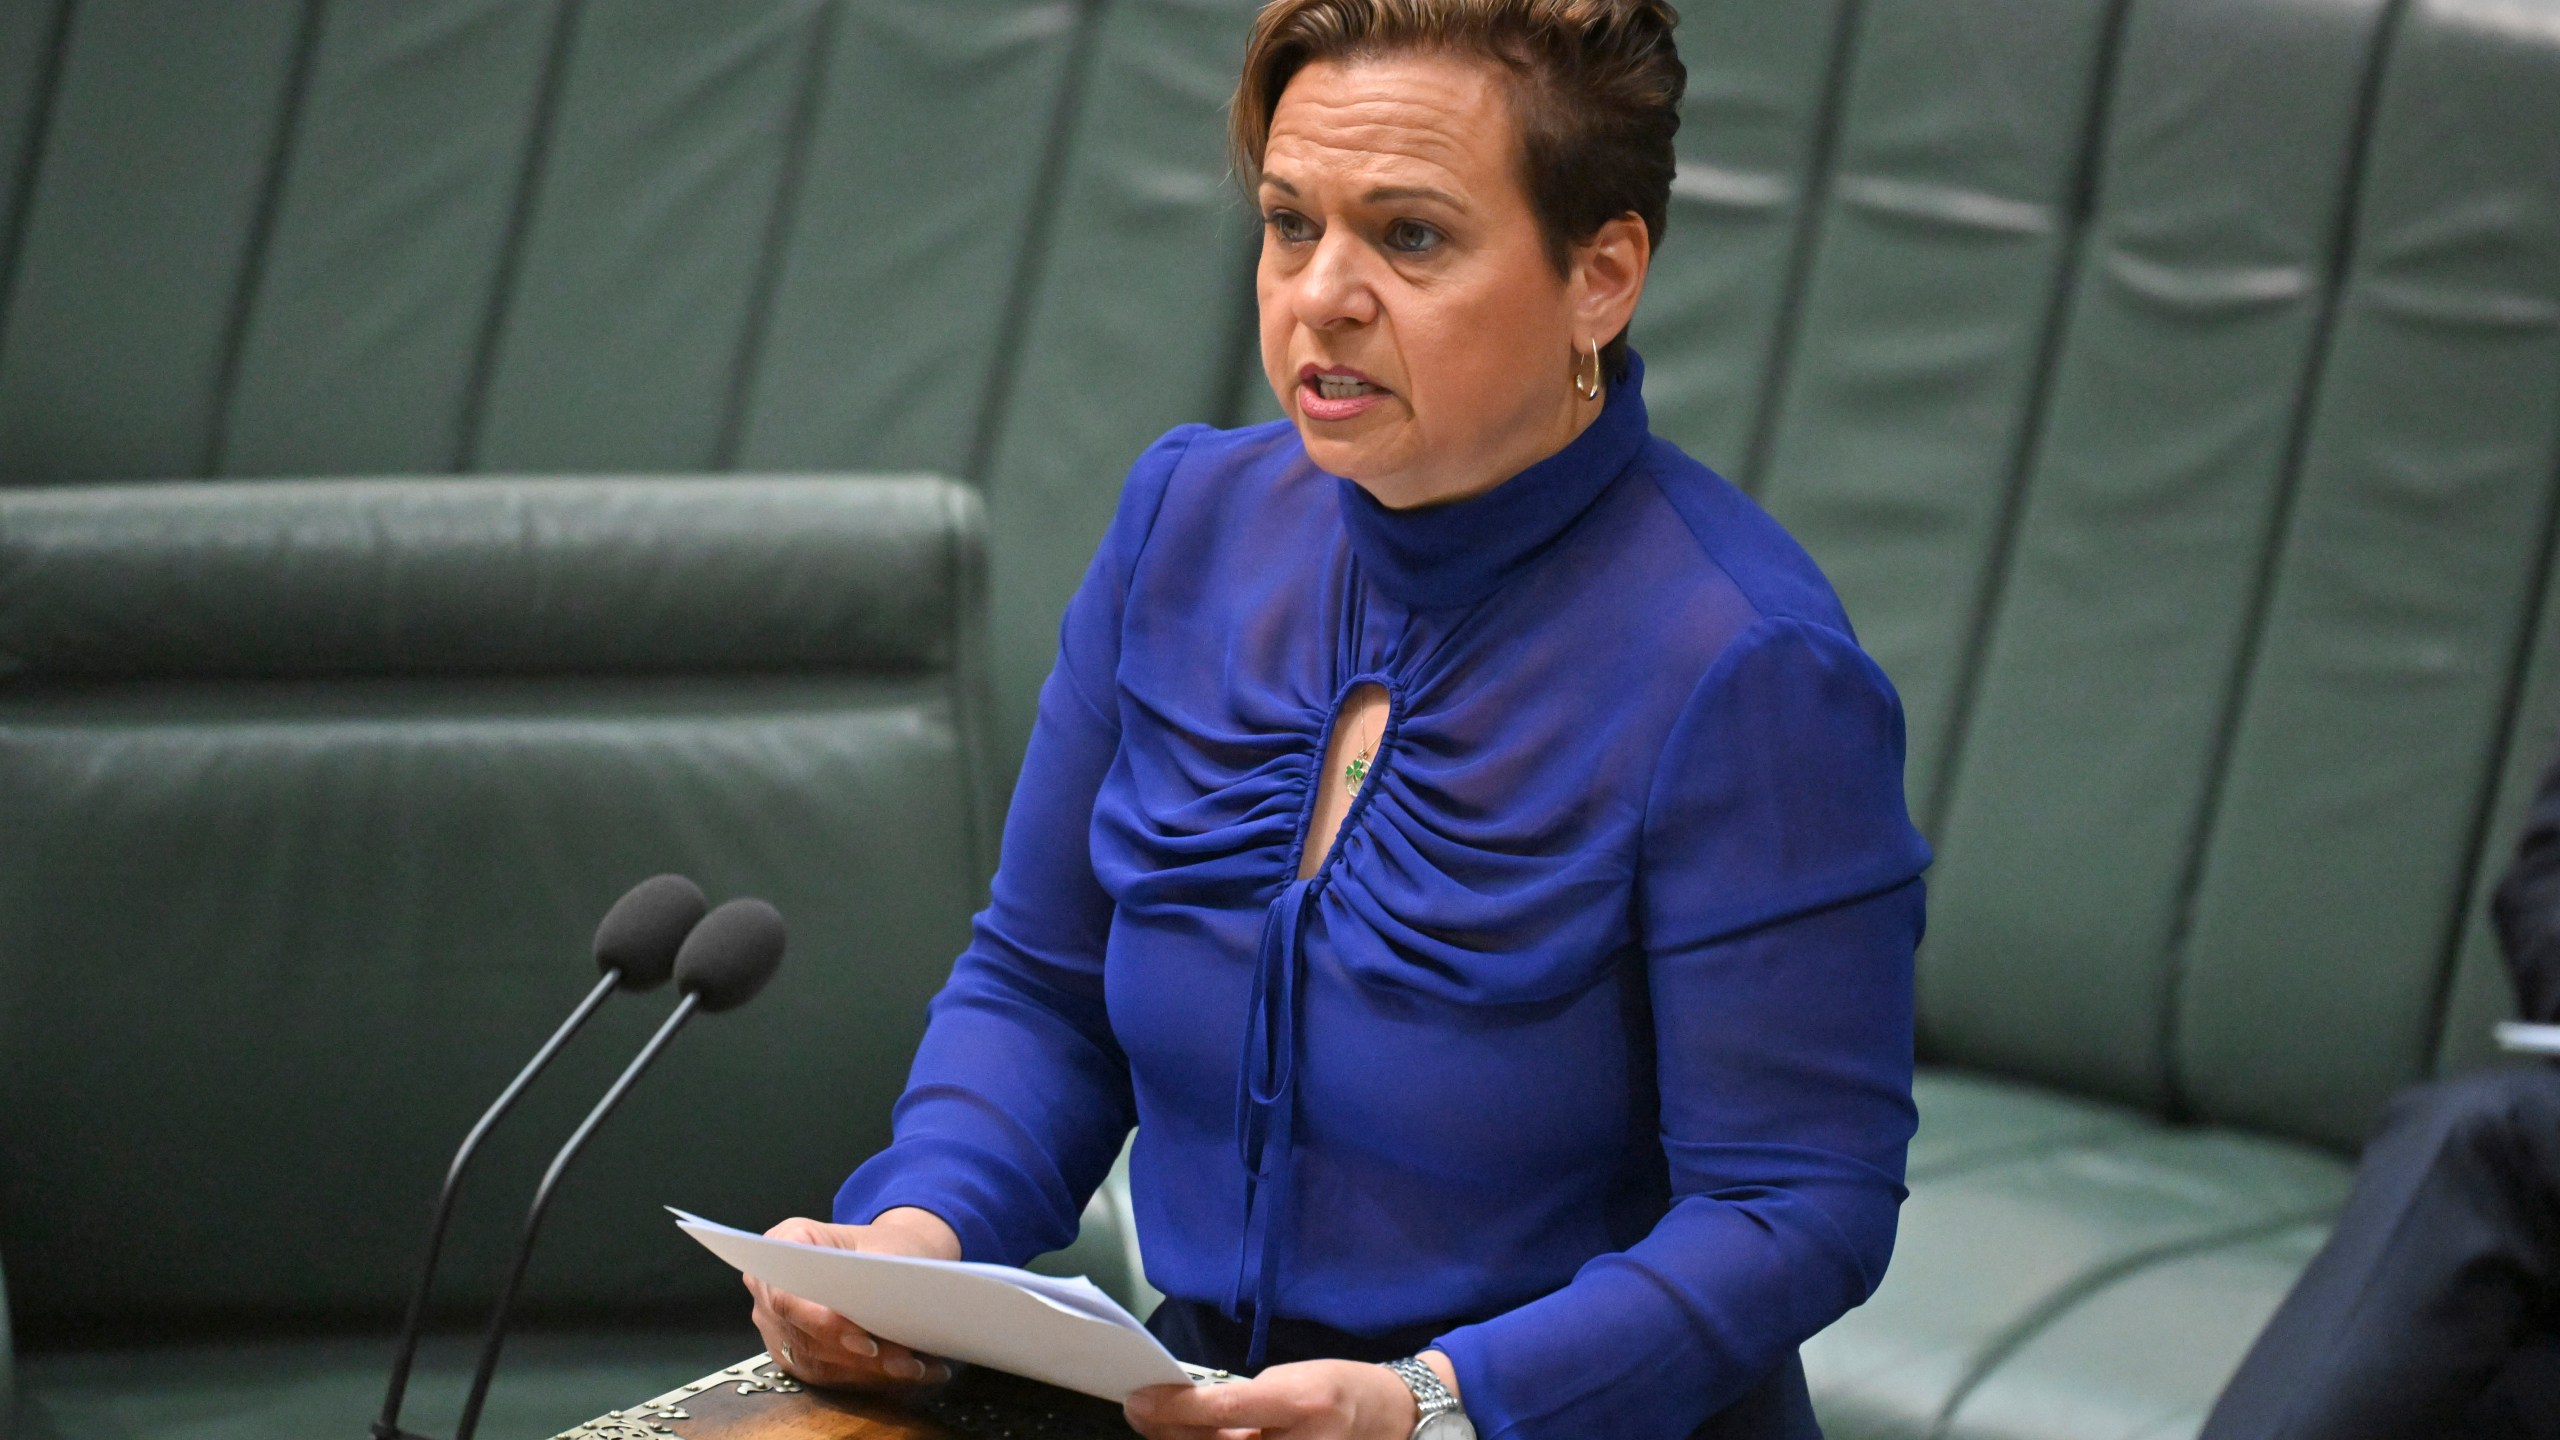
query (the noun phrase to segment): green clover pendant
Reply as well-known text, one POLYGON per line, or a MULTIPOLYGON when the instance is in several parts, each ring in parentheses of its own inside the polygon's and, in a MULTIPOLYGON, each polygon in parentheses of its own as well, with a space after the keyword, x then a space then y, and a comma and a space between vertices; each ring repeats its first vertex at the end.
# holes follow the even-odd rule
POLYGON ((1366 750, 1347 764, 1343 772, 1347 790, 1350 794, 1356 796, 1365 780, 1369 767, 1369 757, 1366 750))

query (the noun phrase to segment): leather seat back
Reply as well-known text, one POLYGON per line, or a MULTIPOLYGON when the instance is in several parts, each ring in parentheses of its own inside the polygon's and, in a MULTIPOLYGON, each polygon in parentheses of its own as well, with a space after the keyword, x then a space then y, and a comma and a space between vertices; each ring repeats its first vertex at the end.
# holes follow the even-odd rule
POLYGON ((2320 381, 2303 412, 2303 438, 2202 850, 2174 1032, 2177 1062, 2194 1105, 2214 1117, 2355 1143, 2390 1092, 2426 1070, 2474 889, 2501 869, 2515 832, 2491 830, 2503 756, 2532 769, 2549 757, 2551 718, 2518 707, 2560 648, 2560 630, 2536 630, 2550 590, 2560 477, 2560 5, 2428 0, 2403 16, 2381 69, 2320 381))
MULTIPOLYGON (((1941 849, 1921 978, 1923 1056, 2152 1107, 2352 1147, 2389 1091, 2434 1069, 2482 1061, 2485 1023, 2508 1007, 2479 904, 2512 839, 2524 793, 2560 735, 2560 632, 2550 606, 2560 390, 2560 4, 2373 4, 1868 0, 1844 11, 1815 107, 1738 106, 1710 60, 1693 114, 1747 137, 1786 126, 1756 170, 1719 164, 1709 138, 1684 134, 1684 189, 1802 208, 1786 260, 1749 225, 1676 227, 1647 301, 1737 269, 1784 299, 1753 404, 1707 389, 1660 397, 1657 422, 1744 481, 1820 558, 1910 707, 1912 804, 1941 849)), ((1761 26, 1692 6, 1683 43, 1770 54, 1761 26)), ((1637 328, 1658 373, 1697 363, 1655 341, 1650 308, 1637 328)), ((1676 311, 1664 339, 1703 343, 1676 311)))
POLYGON ((2160 1108, 2179 1085, 2166 1021, 2181 986, 2183 905, 2285 496, 2307 395, 2315 384, 2360 96, 2378 38, 2381 3, 2287 6, 2151 0, 2127 17, 2105 78, 2107 122, 2090 158, 2093 205, 2055 282, 2052 361, 2020 430, 2011 491, 1991 497, 2000 533, 1969 594, 1940 597, 1974 629, 1941 669, 1958 689, 1931 736, 1941 861, 1932 980, 1928 1024, 1935 1042, 1999 1067, 2160 1108))
MULTIPOLYGON (((669 869, 696 876, 713 898, 766 895, 791 924, 791 953, 765 998, 691 1027, 572 1172, 531 1275, 530 1307, 565 1311, 737 1304, 736 1277, 671 1230, 662 1203, 751 1224, 822 1209, 843 1173, 881 1143, 929 997, 965 936, 993 851, 979 605, 982 524, 972 492, 940 480, 775 479, 295 481, 35 489, 0 495, 0 786, 9 810, 0 917, 0 1234, 19 1325, 36 1342, 73 1334, 394 1314, 416 1262, 429 1200, 464 1129, 592 983, 591 927, 625 886, 669 869)), ((493 1140, 445 1268, 449 1306, 486 1298, 540 1166, 673 1003, 668 991, 615 998, 493 1140)))

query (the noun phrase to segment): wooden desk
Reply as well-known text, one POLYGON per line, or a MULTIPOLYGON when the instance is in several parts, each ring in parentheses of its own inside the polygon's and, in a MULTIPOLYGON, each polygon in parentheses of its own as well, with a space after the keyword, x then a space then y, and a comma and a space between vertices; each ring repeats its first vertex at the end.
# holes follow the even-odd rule
POLYGON ((1079 1440, 1103 1434, 1129 1435, 1118 1406, 995 1372, 968 1371, 944 1390, 911 1403, 807 1388, 783 1374, 761 1353, 633 1408, 607 1414, 560 1435, 554 1440, 983 1440, 1079 1440))

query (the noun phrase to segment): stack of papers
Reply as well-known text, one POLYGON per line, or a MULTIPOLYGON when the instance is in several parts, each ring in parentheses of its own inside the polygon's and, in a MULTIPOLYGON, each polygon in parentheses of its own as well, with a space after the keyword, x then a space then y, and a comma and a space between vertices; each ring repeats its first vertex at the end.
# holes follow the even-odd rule
POLYGON ((1139 1388, 1225 1377, 1183 1365, 1117 1302, 1082 1277, 1060 1280, 1005 1266, 872 1254, 766 1238, 671 1209, 681 1229, 741 1272, 842 1314, 874 1335, 929 1355, 995 1368, 1111 1401, 1122 1401, 1139 1388))

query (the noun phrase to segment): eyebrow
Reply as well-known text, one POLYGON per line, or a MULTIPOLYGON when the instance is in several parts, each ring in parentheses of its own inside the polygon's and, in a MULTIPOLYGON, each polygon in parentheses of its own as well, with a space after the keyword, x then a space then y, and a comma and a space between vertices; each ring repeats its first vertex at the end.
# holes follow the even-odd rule
POLYGON ((1362 198, 1365 203, 1380 203, 1403 200, 1424 200, 1437 202, 1454 209, 1463 210, 1467 208, 1463 202, 1451 194, 1434 188, 1421 186, 1390 186, 1369 190, 1362 198))
MULTIPOLYGON (((1447 192, 1424 186, 1386 186, 1370 190, 1361 197, 1363 203, 1376 204, 1404 200, 1424 200, 1437 202, 1462 212, 1468 208, 1464 202, 1447 192)), ((1286 179, 1265 173, 1260 183, 1277 189, 1294 198, 1300 196, 1297 188, 1286 179)))

